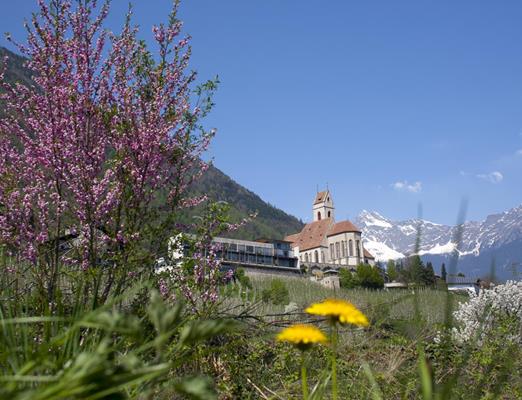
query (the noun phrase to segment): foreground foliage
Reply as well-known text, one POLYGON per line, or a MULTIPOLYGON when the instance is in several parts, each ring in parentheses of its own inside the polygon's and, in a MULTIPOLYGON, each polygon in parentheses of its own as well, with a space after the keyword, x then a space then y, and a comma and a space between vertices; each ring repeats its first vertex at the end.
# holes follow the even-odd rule
POLYGON ((185 312, 181 303, 170 306, 166 305, 157 291, 152 290, 148 301, 144 304, 123 304, 134 298, 144 297, 146 286, 141 286, 118 298, 111 299, 103 306, 91 311, 81 311, 81 304, 74 304, 72 309, 58 316, 51 317, 35 316, 31 313, 31 304, 6 303, 0 309, 0 382, 0 398, 21 399, 56 399, 143 398, 150 396, 165 396, 176 393, 199 399, 216 398, 210 379, 195 375, 183 378, 183 363, 194 359, 193 350, 197 343, 230 330, 232 322, 223 320, 195 320, 185 312))

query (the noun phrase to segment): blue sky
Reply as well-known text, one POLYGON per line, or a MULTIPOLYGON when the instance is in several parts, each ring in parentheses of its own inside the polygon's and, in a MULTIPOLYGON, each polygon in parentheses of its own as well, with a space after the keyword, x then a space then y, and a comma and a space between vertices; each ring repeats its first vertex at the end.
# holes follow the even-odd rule
MULTIPOLYGON (((192 67, 199 71, 201 80, 219 75, 222 84, 215 98, 217 105, 205 124, 219 130, 210 152, 217 167, 270 203, 306 221, 311 217, 310 207, 317 187, 330 186, 339 218, 354 218, 361 209, 376 210, 393 220, 416 216, 418 203, 422 203, 425 218, 441 223, 454 223, 461 198, 469 198, 468 220, 480 218, 522 204, 522 1, 330 1, 326 2, 266 0, 184 0, 180 16, 185 22, 185 31, 192 35, 193 54, 192 67)), ((169 0, 139 1, 135 2, 135 21, 141 26, 143 38, 150 40, 150 25, 165 18, 170 6, 169 0)), ((2 30, 11 32, 15 38, 24 39, 22 21, 35 7, 30 0, 3 4, 2 30)), ((118 29, 127 1, 114 0, 108 27, 118 29)))

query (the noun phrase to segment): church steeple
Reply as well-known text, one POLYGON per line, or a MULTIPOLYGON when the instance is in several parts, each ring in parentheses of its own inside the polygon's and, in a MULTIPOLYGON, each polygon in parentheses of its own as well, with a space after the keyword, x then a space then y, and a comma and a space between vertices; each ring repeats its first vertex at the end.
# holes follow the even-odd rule
POLYGON ((334 219, 334 207, 332 199, 329 190, 325 190, 327 191, 318 192, 315 199, 313 206, 313 218, 314 222, 327 218, 330 218, 334 219))

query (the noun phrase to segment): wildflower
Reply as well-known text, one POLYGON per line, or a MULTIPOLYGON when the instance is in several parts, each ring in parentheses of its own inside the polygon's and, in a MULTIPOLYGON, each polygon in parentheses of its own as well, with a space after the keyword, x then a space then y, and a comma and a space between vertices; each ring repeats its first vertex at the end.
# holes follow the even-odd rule
POLYGON ((277 341, 282 341, 289 342, 296 346, 301 352, 301 379, 303 400, 308 400, 307 367, 306 369, 307 359, 304 351, 308 349, 315 343, 323 343, 327 342, 327 339, 323 332, 316 327, 311 325, 297 324, 282 330, 277 336, 277 341))
POLYGON ((329 317, 334 323, 338 322, 342 324, 351 324, 363 327, 368 326, 369 324, 367 317, 351 303, 340 299, 327 299, 322 302, 313 304, 304 311, 310 314, 329 317))
POLYGON ((308 314, 324 316, 329 318, 331 325, 331 343, 332 397, 333 400, 338 400, 337 370, 337 360, 338 324, 352 324, 358 326, 364 327, 369 325, 367 317, 351 303, 340 299, 327 299, 322 302, 313 304, 305 310, 308 314))
POLYGON ((325 343, 327 339, 323 332, 313 325, 297 324, 284 329, 277 335, 277 340, 280 341, 290 342, 300 349, 303 350, 309 347, 313 344, 318 343, 325 343))

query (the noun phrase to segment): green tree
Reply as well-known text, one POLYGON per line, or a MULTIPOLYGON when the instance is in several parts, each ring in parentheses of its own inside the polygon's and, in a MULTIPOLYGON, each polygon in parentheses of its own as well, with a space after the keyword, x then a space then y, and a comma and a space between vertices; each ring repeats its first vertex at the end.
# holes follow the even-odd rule
POLYGON ((447 273, 445 265, 445 263, 442 263, 441 270, 441 277, 443 281, 446 281, 447 277, 447 273))
POLYGON ((414 255, 407 259, 404 268, 401 272, 401 278, 404 282, 408 283, 423 284, 424 267, 425 268, 420 256, 414 255))
POLYGON ((390 281, 396 281, 398 277, 398 273, 396 265, 394 260, 390 259, 387 264, 386 270, 387 272, 388 277, 390 281))
POLYGON ((356 277, 350 270, 343 268, 339 269, 339 273, 340 287, 348 289, 353 288, 358 286, 358 282, 356 277))
POLYGON ((435 275, 432 263, 428 261, 426 264, 426 266, 423 270, 423 283, 430 286, 435 284, 435 275))
POLYGON ((263 302, 270 302, 276 305, 281 305, 288 304, 289 300, 289 293, 284 281, 278 278, 272 280, 269 288, 265 288, 262 292, 262 298, 263 302))
POLYGON ((360 264, 357 266, 356 277, 359 285, 362 287, 374 289, 379 289, 384 287, 384 280, 379 271, 378 268, 372 266, 368 264, 360 264))

